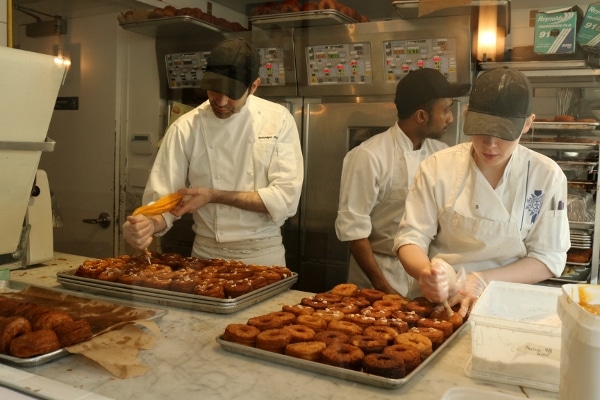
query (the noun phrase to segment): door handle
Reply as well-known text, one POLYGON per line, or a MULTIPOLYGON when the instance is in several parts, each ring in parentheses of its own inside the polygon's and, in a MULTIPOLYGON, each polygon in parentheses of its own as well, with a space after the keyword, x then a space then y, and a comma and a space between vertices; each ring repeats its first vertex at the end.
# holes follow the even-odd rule
POLYGON ((106 212, 101 212, 98 218, 96 219, 85 219, 81 220, 85 223, 92 224, 97 224, 101 227, 105 229, 109 227, 111 223, 110 215, 106 212))

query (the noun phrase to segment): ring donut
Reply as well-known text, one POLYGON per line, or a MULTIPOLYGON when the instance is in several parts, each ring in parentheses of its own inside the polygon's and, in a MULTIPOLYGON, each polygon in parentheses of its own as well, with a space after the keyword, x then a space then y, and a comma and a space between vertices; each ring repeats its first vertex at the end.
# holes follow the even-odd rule
POLYGON ((12 316, 0 320, 0 352, 4 354, 10 354, 10 345, 13 340, 18 337, 31 332, 32 330, 30 322, 23 317, 17 316, 12 316))
POLYGON ((258 328, 245 324, 229 324, 226 328, 223 337, 224 340, 231 342, 237 343, 248 346, 254 347, 256 342, 256 338, 260 331, 258 328))
POLYGON ((321 354, 326 347, 326 343, 319 341, 308 341, 304 342, 300 342, 288 344, 285 348, 285 353, 286 355, 294 357, 311 361, 317 361, 321 358, 321 354))
POLYGON ((406 375, 405 365, 403 359, 395 356, 394 354, 388 354, 374 353, 372 354, 368 354, 363 358, 362 363, 363 371, 370 374, 381 376, 387 378, 397 379, 402 378, 406 375))
POLYGON ((402 345, 411 346, 416 349, 419 353, 422 361, 432 354, 432 345, 431 340, 427 337, 423 335, 417 333, 411 332, 408 332, 397 335, 393 343, 402 345))
POLYGON ((334 366, 356 370, 360 369, 364 353, 360 348, 350 344, 334 343, 323 350, 321 359, 323 363, 334 366))
POLYGON ((338 9, 338 5, 336 1, 334 0, 320 0, 318 4, 318 9, 322 10, 329 9, 336 10, 338 9))

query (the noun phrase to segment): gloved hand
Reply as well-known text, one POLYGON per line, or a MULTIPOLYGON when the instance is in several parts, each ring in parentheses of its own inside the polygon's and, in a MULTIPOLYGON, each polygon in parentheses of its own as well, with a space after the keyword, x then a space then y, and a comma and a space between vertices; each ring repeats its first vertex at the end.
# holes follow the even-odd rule
POLYGON ((453 267, 443 260, 436 257, 431 260, 431 264, 429 269, 423 271, 420 275, 418 280, 422 294, 431 301, 435 303, 441 303, 447 300, 450 294, 450 290, 454 287, 456 280, 456 273, 453 267))
POLYGON ((467 275, 463 285, 460 286, 455 294, 451 296, 448 302, 452 306, 460 303, 460 308, 458 312, 464 319, 471 310, 483 291, 487 285, 487 283, 478 273, 474 272, 467 275))

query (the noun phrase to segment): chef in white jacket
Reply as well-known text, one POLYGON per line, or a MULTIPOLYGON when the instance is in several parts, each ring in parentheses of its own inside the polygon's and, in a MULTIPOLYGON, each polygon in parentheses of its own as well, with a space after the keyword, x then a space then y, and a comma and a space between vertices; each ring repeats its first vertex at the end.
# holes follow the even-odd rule
POLYGON ((142 215, 129 216, 123 227, 125 239, 134 247, 144 249, 150 245, 153 235, 161 236, 171 228, 174 220, 185 213, 193 213, 195 238, 191 255, 205 259, 217 258, 240 260, 247 264, 272 265, 285 265, 285 250, 282 242, 281 227, 286 219, 296 214, 303 180, 303 161, 298 131, 293 117, 284 106, 253 96, 260 84, 259 70, 260 58, 257 49, 241 37, 220 42, 210 53, 200 87, 207 91, 207 101, 179 118, 169 127, 157 155, 144 192, 143 203, 150 203, 169 193, 178 192, 185 198, 170 212, 148 218, 142 215))
POLYGON ((347 282, 356 284, 361 288, 373 288, 388 293, 406 294, 412 280, 406 273, 392 250, 394 236, 404 210, 404 202, 419 163, 435 152, 448 146, 439 140, 453 121, 453 98, 465 95, 470 88, 470 84, 451 83, 436 69, 425 68, 412 71, 397 83, 395 102, 398 118, 397 122, 387 130, 374 136, 353 149, 344 158, 341 181, 338 211, 335 225, 337 236, 340 240, 349 242, 351 257, 347 282))
POLYGON ((518 144, 521 135, 528 131, 535 117, 532 111, 532 89, 528 80, 521 72, 508 68, 501 68, 485 72, 477 79, 471 92, 463 132, 471 137, 471 142, 457 145, 436 153, 421 164, 406 202, 406 210, 394 240, 394 249, 407 272, 416 279, 409 296, 423 295, 433 302, 449 301, 450 306, 460 304, 460 314, 466 316, 487 284, 493 280, 527 283, 536 283, 551 277, 559 277, 565 267, 566 253, 570 246, 569 229, 566 206, 567 196, 567 180, 559 166, 552 159, 518 144), (458 273, 462 268, 467 275, 462 283, 456 281, 458 273))

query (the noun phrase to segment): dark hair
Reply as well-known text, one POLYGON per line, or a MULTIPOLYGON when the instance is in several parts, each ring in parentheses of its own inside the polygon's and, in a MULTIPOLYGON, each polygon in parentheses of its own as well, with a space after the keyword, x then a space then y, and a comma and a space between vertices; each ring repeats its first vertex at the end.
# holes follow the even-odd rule
POLYGON ((421 109, 425 111, 429 114, 432 114, 433 112, 434 103, 440 99, 436 98, 432 98, 419 105, 415 107, 411 110, 403 110, 399 107, 397 102, 396 106, 398 113, 398 118, 402 120, 410 118, 417 110, 421 109))

